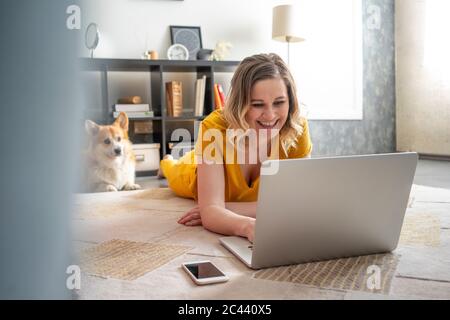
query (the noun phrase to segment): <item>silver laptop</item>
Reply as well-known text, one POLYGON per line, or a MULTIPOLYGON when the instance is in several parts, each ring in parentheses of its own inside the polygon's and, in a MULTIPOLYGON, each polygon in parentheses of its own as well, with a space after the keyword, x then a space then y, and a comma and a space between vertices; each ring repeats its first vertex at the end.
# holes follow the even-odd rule
MULTIPOLYGON (((254 245, 244 238, 232 237, 219 238, 221 243, 249 267, 255 269, 372 254, 390 252, 397 247, 418 160, 418 153, 399 153, 395 154, 355 156, 331 158, 301 159, 278 161, 278 173, 271 175, 261 175, 260 180, 254 245)), ((270 161, 265 161, 264 167, 276 165, 270 161)))

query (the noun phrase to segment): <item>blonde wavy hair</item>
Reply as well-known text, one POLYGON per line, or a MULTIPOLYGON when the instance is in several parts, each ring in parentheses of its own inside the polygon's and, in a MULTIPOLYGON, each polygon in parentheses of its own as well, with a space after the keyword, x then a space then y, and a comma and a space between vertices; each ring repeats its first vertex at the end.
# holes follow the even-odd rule
POLYGON ((223 117, 228 123, 230 129, 242 129, 246 132, 249 128, 249 124, 245 121, 245 116, 250 107, 251 95, 251 90, 256 82, 267 79, 280 78, 284 81, 287 89, 289 104, 289 110, 288 117, 286 122, 280 131, 280 139, 283 150, 287 156, 289 148, 296 147, 296 143, 297 137, 302 135, 303 131, 304 118, 300 117, 300 111, 295 82, 288 68, 282 59, 277 54, 272 53, 268 54, 258 54, 245 58, 239 65, 235 72, 231 81, 231 89, 223 111, 223 117))

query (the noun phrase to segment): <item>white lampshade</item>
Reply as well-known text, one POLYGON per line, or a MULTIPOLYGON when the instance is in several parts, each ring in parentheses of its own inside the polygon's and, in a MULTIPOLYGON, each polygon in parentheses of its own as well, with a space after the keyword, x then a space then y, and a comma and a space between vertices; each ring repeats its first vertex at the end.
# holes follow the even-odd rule
POLYGON ((300 42, 306 40, 299 36, 299 16, 297 7, 293 5, 281 5, 273 8, 273 13, 272 36, 273 40, 284 42, 300 42))

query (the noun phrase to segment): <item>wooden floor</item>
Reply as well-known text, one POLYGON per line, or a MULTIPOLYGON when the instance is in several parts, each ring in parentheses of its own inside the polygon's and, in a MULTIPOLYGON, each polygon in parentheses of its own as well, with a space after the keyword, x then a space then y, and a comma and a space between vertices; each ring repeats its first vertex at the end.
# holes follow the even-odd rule
POLYGON ((76 195, 76 212, 73 221, 75 239, 74 244, 79 255, 82 272, 82 289, 76 293, 79 299, 450 299, 450 162, 420 161, 400 241, 399 247, 391 254, 269 269, 260 271, 250 270, 218 243, 218 236, 199 227, 192 228, 178 225, 175 220, 196 203, 190 200, 177 198, 165 186, 165 180, 143 179, 138 182, 148 188, 143 191, 76 195), (181 262, 210 259, 224 270, 230 278, 228 283, 197 287, 180 268, 181 262), (379 286, 370 287, 368 268, 375 265, 379 267, 381 277, 379 286))

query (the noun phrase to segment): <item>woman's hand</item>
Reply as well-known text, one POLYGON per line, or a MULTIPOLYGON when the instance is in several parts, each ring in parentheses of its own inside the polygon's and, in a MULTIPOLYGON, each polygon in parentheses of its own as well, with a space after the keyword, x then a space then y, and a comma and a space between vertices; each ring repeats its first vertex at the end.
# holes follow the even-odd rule
POLYGON ((196 206, 185 213, 178 221, 179 224, 183 224, 187 226, 198 226, 202 225, 201 217, 200 214, 200 210, 199 206, 196 206))
MULTIPOLYGON (((177 222, 186 226, 201 226, 202 223, 199 206, 196 206, 185 213, 177 222)), ((254 240, 255 226, 255 219, 248 217, 246 222, 242 229, 242 236, 247 238, 252 244, 254 240)))
POLYGON ((247 218, 247 220, 242 226, 242 228, 239 234, 240 236, 245 237, 252 243, 254 242, 255 228, 255 221, 257 221, 253 218, 247 218))

